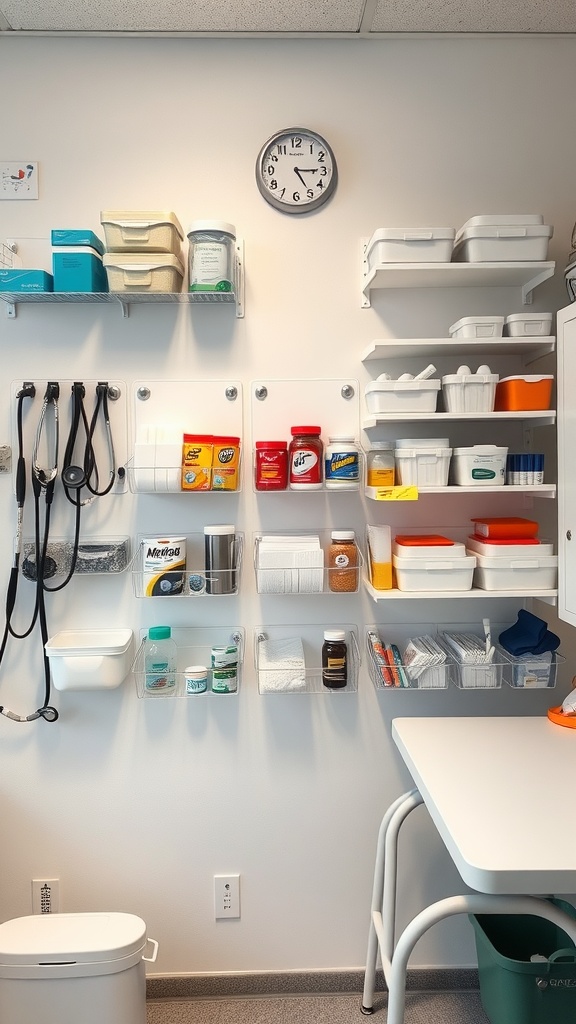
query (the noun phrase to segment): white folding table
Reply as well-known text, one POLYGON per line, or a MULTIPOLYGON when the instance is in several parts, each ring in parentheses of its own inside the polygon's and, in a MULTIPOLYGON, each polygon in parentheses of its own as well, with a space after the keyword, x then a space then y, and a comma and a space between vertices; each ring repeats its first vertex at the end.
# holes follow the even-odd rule
POLYGON ((576 822, 570 788, 576 778, 576 730, 556 726, 545 717, 401 718, 392 721, 392 736, 417 786, 394 801, 381 822, 377 845, 362 1012, 372 1013, 377 959, 379 950, 388 989, 388 1024, 403 1024, 407 963, 417 940, 435 923, 454 914, 528 914, 544 918, 561 927, 576 944, 576 920, 542 897, 559 893, 576 893, 576 822), (410 922, 396 942, 395 931, 398 835, 401 825, 411 810, 424 803, 464 882, 476 892, 446 898, 427 907, 410 922))

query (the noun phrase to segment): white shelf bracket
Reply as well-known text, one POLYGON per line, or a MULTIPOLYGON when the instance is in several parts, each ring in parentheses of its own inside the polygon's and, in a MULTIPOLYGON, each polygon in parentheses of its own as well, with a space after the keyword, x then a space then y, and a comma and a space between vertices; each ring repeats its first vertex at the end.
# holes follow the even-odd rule
POLYGON ((11 319, 15 319, 17 315, 17 307, 15 303, 9 302, 5 302, 6 310, 6 314, 7 318, 11 319))
POLYGON ((117 297, 119 303, 121 307, 122 313, 122 318, 129 318, 130 314, 130 307, 129 303, 122 299, 121 295, 118 294, 117 297))
POLYGON ((523 304, 528 305, 533 303, 532 294, 534 289, 536 288, 553 275, 554 271, 554 265, 543 270, 522 286, 522 298, 523 304))
POLYGON ((367 256, 368 238, 363 238, 361 241, 361 262, 362 276, 361 299, 361 308, 370 308, 371 304, 370 297, 370 292, 365 292, 366 283, 366 279, 368 275, 368 263, 367 256))

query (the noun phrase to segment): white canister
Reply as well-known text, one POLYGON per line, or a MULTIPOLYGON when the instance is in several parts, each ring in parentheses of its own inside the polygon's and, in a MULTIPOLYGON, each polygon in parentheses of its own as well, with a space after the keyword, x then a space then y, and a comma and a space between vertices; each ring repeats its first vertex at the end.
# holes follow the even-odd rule
POLYGON ((193 695, 206 692, 208 688, 208 670, 206 666, 193 665, 184 669, 185 685, 185 691, 187 695, 193 695))
POLYGON ((352 435, 335 435, 329 437, 329 443, 325 450, 325 484, 327 489, 350 490, 359 489, 359 449, 352 435))
POLYGON ((505 484, 505 473, 508 448, 491 445, 476 445, 470 447, 453 449, 452 462, 452 470, 454 477, 454 483, 459 486, 469 486, 473 485, 486 486, 496 486, 505 484))
POLYGON ((229 293, 234 291, 234 277, 235 226, 227 222, 219 221, 197 220, 192 223, 188 232, 189 246, 189 292, 204 293, 229 293))

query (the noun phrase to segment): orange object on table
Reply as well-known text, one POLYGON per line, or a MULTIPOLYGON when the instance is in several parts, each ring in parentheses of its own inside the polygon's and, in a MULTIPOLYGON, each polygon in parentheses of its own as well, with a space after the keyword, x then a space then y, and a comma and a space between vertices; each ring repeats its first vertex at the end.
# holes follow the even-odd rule
POLYGON ((547 712, 547 718, 555 724, 565 727, 576 729, 576 716, 564 715, 561 711, 561 706, 556 706, 558 707, 549 708, 547 712))
POLYGON ((514 411, 545 410, 550 409, 553 375, 520 375, 501 378, 496 385, 494 411, 514 411))

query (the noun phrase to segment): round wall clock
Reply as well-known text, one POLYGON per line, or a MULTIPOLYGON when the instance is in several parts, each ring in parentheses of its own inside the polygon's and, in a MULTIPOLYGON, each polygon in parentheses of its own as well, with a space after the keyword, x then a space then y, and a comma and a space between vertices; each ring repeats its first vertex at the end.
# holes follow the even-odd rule
POLYGON ((274 134, 262 147, 256 163, 256 181, 261 194, 277 210, 290 214, 305 213, 318 209, 333 195, 337 184, 337 165, 332 149, 324 139, 315 132, 305 128, 296 127, 282 130, 274 134))

